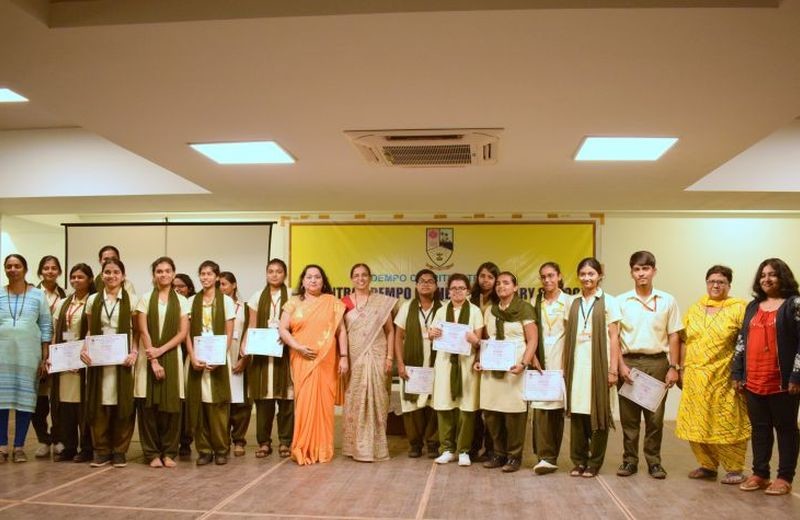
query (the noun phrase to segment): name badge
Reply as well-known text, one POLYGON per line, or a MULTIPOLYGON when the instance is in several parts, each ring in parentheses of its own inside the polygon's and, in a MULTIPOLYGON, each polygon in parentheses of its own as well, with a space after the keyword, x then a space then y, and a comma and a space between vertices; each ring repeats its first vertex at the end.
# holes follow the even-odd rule
POLYGON ((586 331, 579 333, 579 340, 583 341, 587 341, 591 339, 591 333, 587 331, 586 331))
POLYGON ((63 333, 63 338, 64 342, 71 342, 76 340, 77 336, 74 332, 70 331, 67 331, 63 333))
POLYGON ((232 339, 237 340, 240 338, 240 331, 235 329, 233 332, 232 339))
POLYGON ((111 335, 116 334, 116 329, 112 327, 108 326, 104 326, 103 328, 102 326, 102 334, 105 335, 111 335))

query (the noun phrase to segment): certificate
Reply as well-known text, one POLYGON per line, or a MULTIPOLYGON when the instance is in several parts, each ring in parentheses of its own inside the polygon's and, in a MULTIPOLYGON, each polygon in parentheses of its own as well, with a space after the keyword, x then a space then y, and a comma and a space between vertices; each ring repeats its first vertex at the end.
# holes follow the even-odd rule
POLYGON ((244 403, 244 373, 235 374, 233 372, 230 376, 231 398, 231 403, 235 404, 239 404, 244 403))
POLYGON ((504 340, 490 340, 481 341, 480 362, 481 370, 502 371, 507 371, 516 364, 516 352, 517 342, 504 340))
POLYGON ((278 328, 248 328, 247 335, 246 351, 248 355, 256 355, 276 357, 282 357, 284 349, 283 345, 280 341, 278 328))
POLYGON ((656 379, 637 369, 633 368, 630 373, 630 377, 634 384, 624 383, 619 391, 619 395, 624 397, 632 401, 653 413, 662 403, 667 391, 665 383, 656 379))
POLYGON ((405 383, 405 388, 404 393, 409 394, 431 394, 433 390, 433 381, 434 377, 433 368, 406 366, 406 370, 410 378, 405 383))
POLYGON ((70 341, 64 343, 49 345, 49 358, 50 366, 47 373, 57 373, 85 368, 86 365, 81 361, 80 356, 81 351, 84 345, 84 341, 70 341))
POLYGON ((199 362, 204 363, 210 366, 221 366, 226 364, 227 358, 227 335, 205 335, 192 338, 196 358, 199 362))
POLYGON ((440 337, 433 340, 432 350, 462 355, 469 355, 472 351, 472 345, 467 341, 466 336, 472 329, 468 324, 463 324, 444 322, 437 324, 437 328, 441 328, 442 334, 440 337))
POLYGON ((545 370, 541 372, 534 370, 526 370, 524 374, 524 380, 523 399, 529 401, 559 402, 564 400, 565 393, 565 385, 562 370, 545 370))
POLYGON ((109 334, 105 335, 87 336, 86 341, 88 356, 90 357, 92 366, 110 366, 123 364, 128 355, 128 336, 125 334, 109 334))

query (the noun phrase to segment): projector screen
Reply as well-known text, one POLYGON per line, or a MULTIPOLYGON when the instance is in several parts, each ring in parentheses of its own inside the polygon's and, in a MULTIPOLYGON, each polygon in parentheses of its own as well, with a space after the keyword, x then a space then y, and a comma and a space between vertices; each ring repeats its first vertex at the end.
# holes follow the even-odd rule
POLYGON ((271 231, 273 222, 247 222, 243 223, 184 223, 64 224, 66 237, 65 266, 65 286, 69 292, 68 271, 75 263, 83 262, 91 266, 96 275, 99 271, 98 250, 105 245, 113 245, 119 249, 121 258, 126 268, 127 279, 131 281, 139 297, 152 287, 151 264, 159 256, 169 256, 175 261, 177 272, 189 274, 197 290, 201 288, 197 274, 200 263, 205 260, 212 260, 218 263, 222 271, 231 271, 237 279, 241 299, 246 299, 255 291, 264 286, 266 265, 270 257, 271 231))

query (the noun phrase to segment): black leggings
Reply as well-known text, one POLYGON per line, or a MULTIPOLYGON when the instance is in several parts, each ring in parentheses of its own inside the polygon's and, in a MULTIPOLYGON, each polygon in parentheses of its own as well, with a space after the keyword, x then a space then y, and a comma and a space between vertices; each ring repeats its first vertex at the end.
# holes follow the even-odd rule
POLYGON ((777 435, 779 461, 777 477, 791 483, 795 474, 800 446, 800 436, 797 420, 800 403, 800 395, 792 395, 787 392, 767 395, 760 395, 747 391, 746 393, 749 416, 752 428, 753 474, 768 480, 770 476, 770 461, 774 440, 773 429, 777 435))

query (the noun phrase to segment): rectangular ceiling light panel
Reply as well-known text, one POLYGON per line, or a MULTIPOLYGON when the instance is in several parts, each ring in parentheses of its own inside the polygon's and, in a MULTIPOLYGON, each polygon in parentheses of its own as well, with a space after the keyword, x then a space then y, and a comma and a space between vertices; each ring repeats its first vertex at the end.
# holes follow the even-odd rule
POLYGON ((208 157, 219 164, 229 165, 244 164, 291 164, 295 162, 293 157, 274 141, 256 141, 252 142, 206 143, 189 144, 193 149, 208 157))
POLYGON ((15 92, 10 89, 6 88, 0 88, 0 103, 10 103, 27 102, 28 99, 15 92))
POLYGON ((656 161, 677 142, 678 138, 670 137, 586 137, 583 142, 575 157, 575 161, 656 161))

